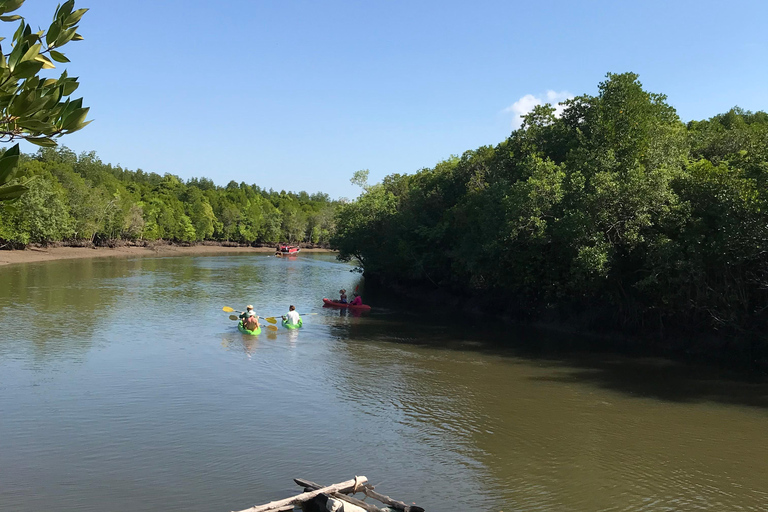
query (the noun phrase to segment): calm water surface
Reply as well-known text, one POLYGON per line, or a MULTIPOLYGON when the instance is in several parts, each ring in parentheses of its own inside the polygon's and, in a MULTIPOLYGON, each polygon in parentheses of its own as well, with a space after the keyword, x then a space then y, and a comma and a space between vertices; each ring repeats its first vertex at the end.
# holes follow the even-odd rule
POLYGON ((358 275, 329 255, 309 255, 287 260, 261 255, 120 260, 78 260, 0 267, 0 511, 232 511, 298 492, 293 476, 328 484, 365 474, 383 492, 434 511, 462 510, 513 511, 768 511, 768 387, 714 379, 711 373, 682 368, 660 360, 628 360, 615 356, 582 356, 568 349, 568 336, 488 327, 437 312, 434 321, 424 321, 425 314, 366 294, 375 311, 359 317, 319 307, 321 297, 362 284, 358 275), (251 337, 240 335, 221 307, 242 308, 248 303, 263 315, 281 314, 293 303, 306 321, 302 330, 251 337))

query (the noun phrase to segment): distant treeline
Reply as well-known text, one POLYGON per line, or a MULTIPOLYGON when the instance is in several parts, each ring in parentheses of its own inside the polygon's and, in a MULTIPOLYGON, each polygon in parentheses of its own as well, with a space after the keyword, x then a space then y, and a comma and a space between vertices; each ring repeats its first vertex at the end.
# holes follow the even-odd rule
POLYGON ((573 319, 594 327, 612 326, 631 332, 642 328, 660 333, 670 326, 726 329, 730 332, 765 334, 768 315, 768 114, 735 109, 704 121, 683 123, 663 95, 644 91, 635 74, 609 74, 596 96, 582 95, 566 102, 560 117, 550 105, 538 106, 525 118, 523 126, 496 147, 485 146, 410 175, 390 174, 379 185, 366 185, 358 201, 341 206, 332 243, 344 258, 357 258, 368 276, 384 282, 449 289, 469 300, 482 299, 489 314, 502 313, 530 319, 573 319))
POLYGON ((339 204, 324 193, 315 194, 266 191, 257 186, 232 181, 225 187, 216 186, 210 179, 194 178, 185 182, 171 174, 160 175, 139 170, 133 171, 101 162, 93 152, 76 155, 67 148, 46 149, 31 156, 23 154, 17 173, 34 178, 29 184, 29 190, 17 202, 4 207, 0 204, 0 245, 17 247, 32 243, 45 243, 72 240, 102 243, 117 240, 164 240, 178 242, 191 242, 207 240, 273 244, 281 241, 326 244, 334 230, 334 214, 339 204))

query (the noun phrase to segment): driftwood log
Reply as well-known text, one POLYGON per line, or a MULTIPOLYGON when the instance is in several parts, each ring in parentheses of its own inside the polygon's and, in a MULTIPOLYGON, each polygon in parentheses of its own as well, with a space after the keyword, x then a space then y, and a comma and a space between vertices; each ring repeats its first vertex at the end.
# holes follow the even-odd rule
POLYGON ((425 512, 424 509, 415 505, 409 505, 403 502, 395 500, 385 495, 379 493, 375 491, 373 486, 366 484, 361 489, 364 494, 396 509, 406 512, 425 512))
POLYGON ((346 493, 360 491, 363 485, 367 483, 367 478, 364 476, 356 476, 354 479, 300 494, 296 496, 277 501, 271 502, 264 505, 256 506, 240 511, 241 512, 263 512, 285 510, 285 507, 310 500, 321 494, 330 494, 336 492, 346 493))
MULTIPOLYGON (((328 493, 331 497, 342 500, 361 508, 369 512, 384 512, 383 509, 355 498, 339 492, 335 492, 331 493, 328 493)), ((321 485, 314 482, 298 478, 293 480, 299 485, 305 488, 305 490, 315 490, 324 488, 321 485)))

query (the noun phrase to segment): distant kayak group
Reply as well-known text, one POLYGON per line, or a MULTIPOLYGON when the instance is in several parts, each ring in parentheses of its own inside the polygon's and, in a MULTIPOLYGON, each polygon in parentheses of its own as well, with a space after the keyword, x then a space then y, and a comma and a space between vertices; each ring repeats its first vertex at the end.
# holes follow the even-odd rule
MULTIPOLYGON (((261 317, 255 313, 252 305, 247 305, 246 310, 241 312, 240 316, 230 315, 230 320, 238 320, 238 329, 241 333, 249 335, 259 335, 264 327, 270 330, 277 331, 278 329, 275 325, 261 324, 259 321, 261 317)), ((348 302, 345 288, 339 291, 341 297, 337 300, 332 300, 327 298, 323 298, 323 307, 344 308, 355 311, 367 311, 372 308, 368 305, 363 304, 362 299, 359 293, 356 290, 353 295, 353 300, 348 302)), ((290 305, 289 310, 286 314, 279 317, 284 328, 292 330, 301 328, 303 325, 303 321, 296 309, 294 305, 290 305)), ((277 317, 267 317, 263 318, 270 324, 277 324, 277 317)), ((224 306, 222 309, 226 312, 236 312, 233 308, 224 306)))
MULTIPOLYGON (((261 333, 261 327, 266 327, 272 330, 278 330, 274 325, 259 324, 259 315, 256 315, 252 305, 248 305, 245 311, 239 315, 238 330, 244 334, 257 335, 261 333)), ((294 305, 290 305, 288 313, 281 316, 283 326, 288 329, 297 329, 303 326, 303 322, 294 305)), ((276 317, 268 317, 264 319, 271 323, 277 323, 276 317)))

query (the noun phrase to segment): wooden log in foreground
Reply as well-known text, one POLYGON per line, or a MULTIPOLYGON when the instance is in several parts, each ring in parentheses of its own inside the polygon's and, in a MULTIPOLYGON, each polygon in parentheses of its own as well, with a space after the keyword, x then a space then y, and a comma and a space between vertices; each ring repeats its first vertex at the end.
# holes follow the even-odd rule
POLYGON ((385 495, 379 493, 374 490, 373 486, 369 485, 365 485, 361 490, 365 495, 375 499, 385 504, 404 512, 425 512, 424 509, 415 505, 408 505, 403 502, 395 500, 385 495))
MULTIPOLYGON (((350 496, 348 496, 339 492, 329 493, 331 497, 342 500, 361 508, 369 512, 383 512, 383 509, 350 496)), ((321 485, 314 482, 298 478, 293 479, 300 486, 314 490, 321 489, 321 485)))
POLYGON ((366 476, 357 476, 353 479, 309 492, 302 493, 296 496, 277 501, 271 502, 264 505, 256 506, 240 511, 241 512, 263 512, 274 511, 286 506, 307 501, 323 493, 327 494, 337 492, 355 492, 361 490, 362 486, 368 482, 366 476))

